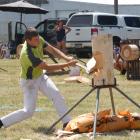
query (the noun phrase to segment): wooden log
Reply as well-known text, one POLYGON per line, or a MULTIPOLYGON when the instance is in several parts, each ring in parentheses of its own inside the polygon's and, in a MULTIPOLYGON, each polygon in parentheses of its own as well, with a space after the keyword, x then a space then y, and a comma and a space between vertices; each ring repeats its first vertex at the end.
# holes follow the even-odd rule
POLYGON ((108 34, 104 35, 93 36, 92 41, 92 50, 93 54, 92 52, 94 59, 95 57, 96 63, 96 67, 95 65, 96 71, 94 71, 93 76, 94 80, 94 84, 95 86, 110 85, 114 85, 115 82, 114 77, 113 68, 114 70, 113 61, 113 45, 112 36, 108 34))
POLYGON ((126 44, 122 46, 121 47, 121 53, 120 54, 123 59, 127 61, 135 60, 139 58, 140 54, 139 47, 137 45, 133 44, 126 44))

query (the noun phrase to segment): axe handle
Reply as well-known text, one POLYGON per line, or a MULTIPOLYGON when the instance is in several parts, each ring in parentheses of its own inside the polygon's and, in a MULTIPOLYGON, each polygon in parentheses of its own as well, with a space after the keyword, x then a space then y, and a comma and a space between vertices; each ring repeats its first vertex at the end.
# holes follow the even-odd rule
POLYGON ((79 63, 76 63, 76 66, 78 66, 85 70, 87 69, 86 66, 83 65, 79 63))

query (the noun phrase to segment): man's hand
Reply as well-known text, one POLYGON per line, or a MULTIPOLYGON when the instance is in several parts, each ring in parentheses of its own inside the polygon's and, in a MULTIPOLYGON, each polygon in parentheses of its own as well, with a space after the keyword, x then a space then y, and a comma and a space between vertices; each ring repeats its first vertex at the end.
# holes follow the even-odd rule
POLYGON ((74 57, 70 56, 67 56, 67 60, 68 62, 74 60, 74 57))
POLYGON ((70 66, 75 66, 78 61, 73 59, 74 60, 69 61, 68 64, 70 66))

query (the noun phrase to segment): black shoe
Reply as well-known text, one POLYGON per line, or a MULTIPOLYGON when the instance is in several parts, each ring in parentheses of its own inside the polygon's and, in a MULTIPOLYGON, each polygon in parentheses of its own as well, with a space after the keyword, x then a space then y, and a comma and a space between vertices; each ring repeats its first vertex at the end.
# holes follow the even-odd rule
POLYGON ((63 125, 63 130, 64 130, 69 122, 65 123, 63 125))

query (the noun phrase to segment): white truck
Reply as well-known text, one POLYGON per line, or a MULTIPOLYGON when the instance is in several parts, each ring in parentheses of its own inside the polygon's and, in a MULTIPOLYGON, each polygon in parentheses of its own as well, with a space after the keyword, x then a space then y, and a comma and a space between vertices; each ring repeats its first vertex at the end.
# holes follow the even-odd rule
POLYGON ((104 34, 112 34, 113 38, 113 43, 116 44, 120 43, 120 40, 136 39, 140 39, 140 16, 136 15, 117 15, 109 13, 105 13, 87 12, 80 12, 72 15, 67 22, 67 24, 65 24, 71 28, 71 32, 67 34, 66 39, 66 45, 69 51, 72 52, 76 53, 78 57, 79 56, 84 54, 89 55, 91 55, 91 49, 92 51, 91 44, 91 38, 93 34, 99 34, 97 35, 104 34))

